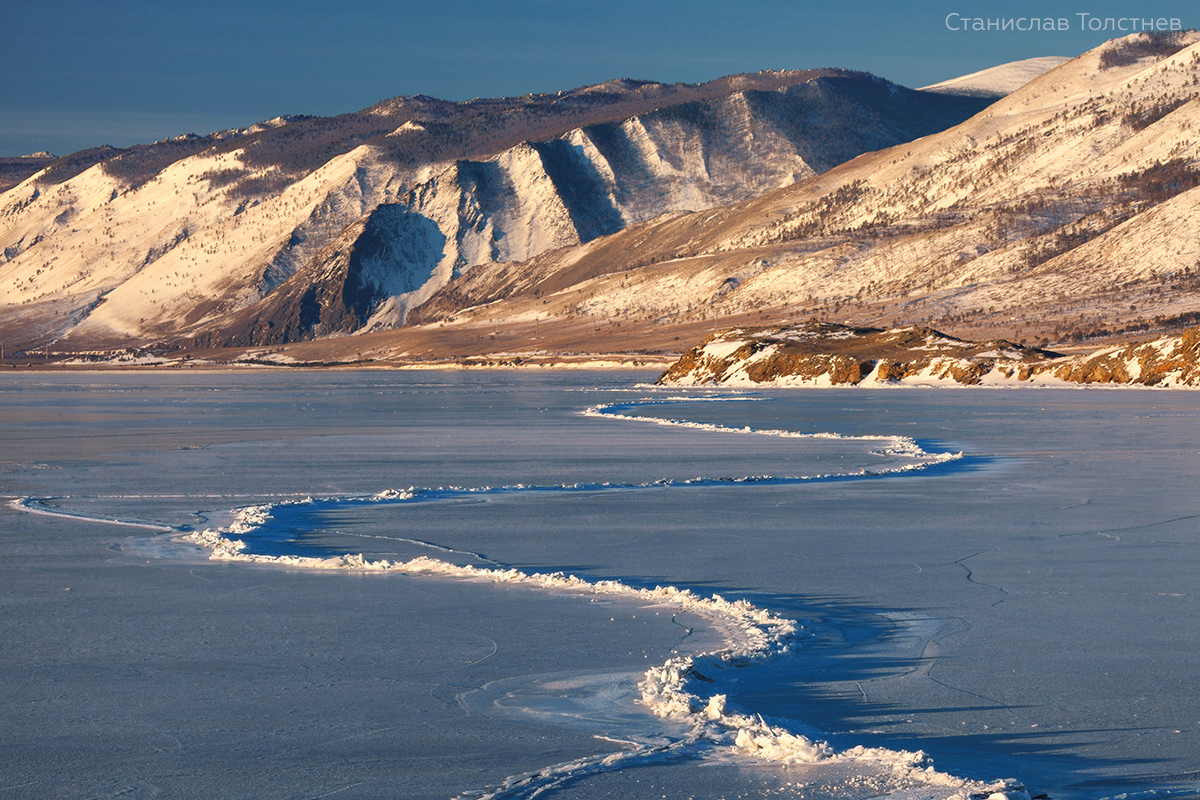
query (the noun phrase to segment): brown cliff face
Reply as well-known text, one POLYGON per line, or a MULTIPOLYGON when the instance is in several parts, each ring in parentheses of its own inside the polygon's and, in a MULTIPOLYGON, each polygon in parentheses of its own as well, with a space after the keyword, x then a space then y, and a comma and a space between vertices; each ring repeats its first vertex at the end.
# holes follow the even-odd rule
POLYGON ((853 327, 811 320, 797 325, 721 331, 709 337, 703 344, 687 352, 658 379, 662 384, 815 385, 850 385, 902 383, 950 383, 964 385, 1064 382, 1085 384, 1200 385, 1200 328, 1192 328, 1180 336, 1104 350, 1089 356, 1070 357, 1005 341, 969 342, 922 327, 887 330, 853 327))
POLYGON ((1121 348, 1103 351, 1056 368, 1053 374, 1064 381, 1088 384, 1104 383, 1129 384, 1152 386, 1168 383, 1196 386, 1200 384, 1200 327, 1194 327, 1184 332, 1182 336, 1129 345, 1121 348))
POLYGON ((840 354, 803 354, 782 352, 746 367, 746 375, 756 383, 766 383, 785 376, 798 376, 809 379, 815 379, 822 375, 828 375, 831 382, 836 385, 851 384, 859 384, 874 368, 873 362, 861 362, 855 358, 840 354))

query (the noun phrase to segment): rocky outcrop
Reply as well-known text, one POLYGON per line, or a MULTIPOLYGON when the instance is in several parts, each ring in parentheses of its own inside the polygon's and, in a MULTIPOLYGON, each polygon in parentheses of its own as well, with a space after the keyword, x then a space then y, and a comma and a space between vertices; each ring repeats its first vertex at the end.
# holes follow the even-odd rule
POLYGON ((860 328, 812 320, 797 325, 731 329, 713 334, 703 344, 688 351, 659 378, 660 385, 800 386, 911 385, 974 385, 1096 383, 1156 386, 1200 386, 1200 327, 1149 342, 1109 348, 1087 356, 1069 356, 999 340, 969 342, 920 326, 896 329, 860 328))
POLYGON ((1188 386, 1200 386, 1200 326, 1186 330, 1181 336, 1165 337, 1146 342, 1106 349, 1082 358, 1077 358, 1055 367, 1052 373, 1058 379, 1074 383, 1095 384, 1179 385, 1188 386))

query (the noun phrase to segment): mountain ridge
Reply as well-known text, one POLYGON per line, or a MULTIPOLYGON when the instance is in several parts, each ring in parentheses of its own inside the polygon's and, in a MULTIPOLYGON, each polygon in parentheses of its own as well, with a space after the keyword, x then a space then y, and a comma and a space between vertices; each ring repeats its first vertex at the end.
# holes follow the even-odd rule
MULTIPOLYGON (((923 136, 897 135, 917 103, 946 102, 860 73, 776 74, 754 80, 802 80, 768 92, 753 89, 566 130, 546 140, 526 139, 493 156, 398 166, 397 152, 424 153, 432 140, 450 142, 464 130, 439 123, 444 101, 401 99, 383 146, 361 143, 294 181, 284 159, 213 149, 174 163, 142 182, 135 163, 122 178, 96 168, 71 181, 6 193, 0 206, 0 282, 23 307, 0 316, 0 338, 16 332, 66 351, 162 342, 173 348, 302 348, 337 358, 464 358, 496 353, 636 350, 666 356, 716 328, 814 316, 860 326, 927 325, 957 335, 1061 344, 1187 324, 1200 310, 1200 239, 1186 235, 1200 209, 1200 148, 1192 132, 1200 120, 1200 34, 1185 32, 1115 39, 1048 72, 971 117, 923 136), (389 228, 364 260, 350 241, 365 235, 377 210, 390 206, 389 228), (851 127, 866 150, 851 157, 835 148, 851 127), (865 146, 873 131, 903 141, 882 147, 865 146), (804 153, 806 147, 838 164, 830 168, 804 153), (163 203, 187 214, 156 214, 163 203), (80 264, 81 251, 103 255, 80 264)), ((586 104, 578 93, 540 96, 524 113, 536 117, 561 99, 586 104)), ((257 135, 308 140, 287 122, 257 135)), ((595 87, 610 111, 613 94, 633 84, 595 87)), ((317 135, 312 149, 294 156, 300 164, 331 143, 317 135)), ((469 112, 486 116, 504 103, 478 100, 469 112)), ((668 90, 635 81, 639 98, 668 90)))
MULTIPOLYGON (((917 94, 863 73, 840 69, 745 74, 696 85, 619 81, 551 95, 454 103, 424 97, 396 98, 339 118, 282 118, 225 135, 189 137, 104 154, 106 160, 88 165, 92 150, 63 158, 0 197, 0 286, 9 305, 0 319, 0 335, 9 340, 54 341, 59 347, 83 349, 189 336, 227 344, 267 344, 282 336, 299 339, 394 327, 445 283, 480 264, 523 261, 548 250, 578 244, 665 213, 708 208, 804 178, 853 154, 955 122, 980 106, 979 100, 917 94), (416 215, 396 218, 420 226, 431 220, 446 241, 437 265, 393 265, 392 269, 427 274, 426 282, 398 294, 377 297, 370 315, 326 309, 318 318, 342 320, 333 329, 247 321, 244 313, 300 272, 346 283, 318 263, 330 242, 382 205, 404 205, 416 215), (895 97, 915 97, 915 110, 895 97)), ((291 321, 315 318, 274 300, 261 307, 259 316, 281 313, 291 321)), ((337 302, 338 291, 317 291, 326 304, 337 302)))
MULTIPOLYGON (((1059 341, 1120 330, 1133 332, 1196 312, 1200 250, 1193 237, 1175 235, 1188 229, 1200 196, 1196 139, 1189 133, 1199 112, 1200 55, 1194 31, 1173 37, 1134 36, 1112 41, 1044 75, 959 126, 918 141, 859 156, 822 175, 738 204, 660 223, 641 234, 643 244, 629 247, 645 270, 624 273, 625 292, 580 286, 572 298, 554 300, 561 309, 583 304, 591 314, 630 316, 648 324, 665 316, 815 316, 862 324, 933 324, 1059 341), (682 283, 696 285, 685 303, 674 288, 682 283)), ((450 293, 488 303, 526 296, 539 278, 569 268, 592 275, 620 270, 589 249, 570 252, 559 264, 547 255, 506 279, 493 267, 459 279, 432 301, 427 321, 469 325, 470 313, 450 293)))
POLYGON ((1070 60, 1070 57, 1054 56, 1046 56, 1020 60, 999 65, 975 72, 922 87, 920 91, 928 91, 1000 97, 1010 94, 1034 79, 1070 60))

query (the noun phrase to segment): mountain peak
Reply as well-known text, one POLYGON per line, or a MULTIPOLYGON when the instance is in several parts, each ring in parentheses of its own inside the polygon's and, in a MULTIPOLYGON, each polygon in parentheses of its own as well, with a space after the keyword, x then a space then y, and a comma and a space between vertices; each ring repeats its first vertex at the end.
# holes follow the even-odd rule
POLYGON ((1067 56, 1046 56, 1020 60, 1003 64, 923 87, 921 91, 996 97, 1001 97, 1012 93, 1032 80, 1070 60, 1067 56))

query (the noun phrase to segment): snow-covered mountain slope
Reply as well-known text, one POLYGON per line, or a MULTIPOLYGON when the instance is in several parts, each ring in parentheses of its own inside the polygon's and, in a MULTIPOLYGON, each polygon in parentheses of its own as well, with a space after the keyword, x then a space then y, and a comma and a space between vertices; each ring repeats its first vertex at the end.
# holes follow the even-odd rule
POLYGON ((59 349, 111 346, 190 336, 214 343, 256 344, 391 327, 450 281, 480 265, 525 261, 547 251, 586 242, 665 213, 702 210, 794 183, 864 152, 944 129, 983 106, 982 100, 911 92, 862 73, 822 70, 736 76, 697 86, 618 81, 547 96, 451 103, 424 97, 400 98, 338 118, 280 118, 247 128, 116 151, 102 148, 64 157, 0 195, 0 335, 12 345, 54 342, 59 349), (379 253, 362 263, 345 255, 378 245, 379 253), (325 309, 315 316, 298 304, 321 297, 325 309), (356 286, 345 303, 338 287, 356 286), (360 247, 353 236, 373 237, 360 247))
POLYGON ((357 182, 362 149, 341 156, 271 195, 243 189, 247 182, 271 182, 279 170, 248 168, 241 151, 194 155, 172 163, 138 186, 96 164, 57 185, 39 184, 35 176, 3 196, 0 212, 5 248, 0 267, 0 318, 9 330, 40 322, 40 335, 58 338, 72 332, 85 339, 93 332, 103 339, 135 341, 255 302, 293 270, 293 264, 344 227, 343 216, 358 217, 376 197, 357 182))
POLYGON ((809 316, 884 327, 923 323, 966 335, 1055 341, 1150 330, 1194 321, 1200 310, 1200 238, 1194 235, 1200 208, 1200 33, 1161 34, 1139 34, 1107 43, 1048 72, 960 125, 922 139, 858 157, 821 175, 745 202, 662 220, 520 264, 487 266, 456 279, 413 314, 413 319, 450 326, 474 326, 482 318, 605 319, 667 334, 704 318, 766 323, 809 316))
POLYGON ((247 341, 271 343, 338 334, 362 328, 381 303, 391 297, 412 295, 429 282, 440 262, 447 239, 433 222, 399 204, 382 204, 349 226, 333 241, 258 304, 233 313, 229 318, 245 328, 247 341))
POLYGON ((1191 328, 1181 335, 1162 337, 1148 342, 1104 349, 1084 356, 1069 356, 1021 346, 1004 340, 969 342, 923 327, 895 329, 858 328, 814 321, 793 326, 722 330, 685 354, 658 379, 664 385, 786 386, 913 385, 1127 384, 1149 386, 1200 386, 1200 328, 1191 328))
POLYGON ((1034 79, 1070 60, 1064 56, 1047 56, 1026 59, 1007 63, 923 87, 922 91, 1001 97, 1010 94, 1034 79))

